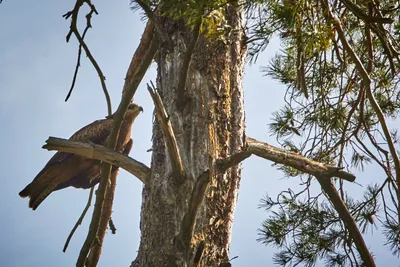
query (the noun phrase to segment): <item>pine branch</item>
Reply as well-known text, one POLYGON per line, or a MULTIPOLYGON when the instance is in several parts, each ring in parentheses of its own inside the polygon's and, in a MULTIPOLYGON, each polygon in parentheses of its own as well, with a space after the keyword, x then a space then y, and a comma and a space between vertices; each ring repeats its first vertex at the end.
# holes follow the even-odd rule
POLYGON ((337 212, 338 212, 339 216, 345 225, 351 236, 357 248, 359 254, 364 263, 368 267, 375 267, 376 265, 372 256, 368 249, 360 232, 358 228, 356 223, 350 213, 342 199, 340 198, 339 194, 334 186, 331 182, 330 177, 316 176, 316 178, 337 212))
MULTIPOLYGON (((347 52, 354 63, 359 73, 362 78, 368 100, 370 101, 371 105, 377 116, 382 128, 391 154, 395 169, 396 174, 397 188, 396 192, 397 192, 398 203, 400 203, 400 159, 397 152, 394 142, 389 130, 386 120, 380 107, 376 100, 371 88, 371 79, 369 73, 363 65, 361 61, 350 44, 347 40, 340 20, 334 16, 329 6, 329 3, 325 0, 321 0, 328 20, 332 22, 337 32, 341 42, 344 48, 347 52)), ((399 205, 398 215, 398 219, 400 222, 400 207, 399 205)))

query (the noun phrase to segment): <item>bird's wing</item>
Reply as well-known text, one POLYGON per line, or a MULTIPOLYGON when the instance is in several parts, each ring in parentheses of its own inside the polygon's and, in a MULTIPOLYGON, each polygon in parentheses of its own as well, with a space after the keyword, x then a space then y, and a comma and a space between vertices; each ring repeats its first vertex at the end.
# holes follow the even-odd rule
MULTIPOLYGON (((83 166, 86 164, 92 163, 92 160, 86 160, 82 167, 80 161, 83 157, 77 156, 70 153, 61 152, 57 152, 48 162, 42 170, 38 174, 31 183, 24 188, 19 194, 22 197, 31 197, 30 206, 36 206, 60 184, 64 183, 75 176, 79 173, 89 168, 89 166, 83 166), (46 191, 50 190, 46 195, 42 192, 46 191), (34 199, 39 199, 39 202, 34 199), (45 197, 40 200, 43 196, 45 197)), ((108 119, 98 120, 82 128, 71 136, 70 140, 79 141, 89 141, 94 143, 103 145, 105 142, 110 132, 112 124, 112 120, 108 119)))
POLYGON ((35 210, 48 195, 60 184, 64 183, 81 172, 91 167, 91 160, 81 156, 73 155, 65 160, 61 163, 53 165, 48 168, 39 176, 31 183, 29 207, 35 210))
MULTIPOLYGON (((69 140, 78 141, 89 141, 94 143, 103 145, 111 130, 112 120, 103 119, 105 120, 98 120, 82 128, 76 132, 71 136, 69 140)), ((58 164, 72 156, 74 154, 63 152, 57 152, 48 162, 38 175, 36 177, 41 176, 49 167, 53 165, 58 164)))
MULTIPOLYGON (((105 120, 98 120, 82 128, 75 133, 70 137, 70 140, 77 141, 89 141, 94 143, 103 145, 105 142, 110 132, 112 124, 112 120, 103 119, 105 120)), ((50 167, 61 163, 73 155, 74 154, 63 152, 57 152, 48 162, 35 178, 39 177, 45 173, 50 167)))
POLYGON ((113 119, 103 119, 101 120, 97 120, 75 132, 70 138, 70 140, 77 141, 89 141, 98 144, 104 145, 106 139, 110 133, 112 126, 113 119))
MULTIPOLYGON (((64 183, 58 185, 55 190, 59 190, 67 187, 72 186, 76 188, 80 188, 87 189, 92 187, 99 183, 101 176, 100 166, 100 162, 96 160, 92 160, 91 159, 92 163, 90 168, 82 171, 72 178, 64 183)), ((131 138, 126 145, 119 151, 127 156, 130 152, 133 144, 133 142, 131 138)), ((115 172, 119 167, 114 165, 112 167, 112 172, 115 172)))

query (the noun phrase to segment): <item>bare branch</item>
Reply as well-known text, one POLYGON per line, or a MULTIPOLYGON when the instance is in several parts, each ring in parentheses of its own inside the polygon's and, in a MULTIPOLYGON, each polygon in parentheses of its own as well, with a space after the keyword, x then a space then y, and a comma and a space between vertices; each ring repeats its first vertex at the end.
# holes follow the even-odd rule
POLYGON ((62 16, 67 20, 71 16, 71 21, 70 30, 66 38, 68 43, 73 32, 79 43, 78 60, 74 75, 72 84, 69 92, 65 100, 66 101, 68 100, 75 84, 77 74, 80 63, 81 48, 83 47, 87 56, 94 67, 99 76, 103 91, 106 99, 108 111, 108 115, 111 115, 112 111, 111 102, 110 98, 105 81, 105 77, 102 71, 97 62, 94 58, 84 40, 87 30, 92 27, 91 24, 91 17, 93 13, 98 14, 97 10, 90 0, 77 0, 73 10, 68 12, 62 16), (87 22, 86 27, 82 36, 80 34, 77 28, 77 22, 79 10, 83 3, 86 3, 90 8, 90 12, 86 16, 87 22))
POLYGON ((208 170, 203 172, 197 179, 192 191, 188 206, 188 209, 183 218, 181 226, 181 230, 175 239, 175 244, 180 251, 185 251, 190 245, 192 237, 199 208, 204 198, 206 190, 209 184, 211 174, 213 171, 217 174, 221 173, 225 173, 228 169, 240 163, 252 154, 246 151, 242 151, 229 157, 225 159, 221 159, 216 161, 212 167, 208 170))
POLYGON ((144 164, 130 157, 123 154, 107 148, 106 147, 89 142, 72 141, 70 140, 53 137, 49 137, 49 138, 46 142, 46 144, 42 147, 48 150, 57 150, 63 152, 71 153, 106 162, 124 169, 138 178, 142 182, 145 184, 148 184, 150 177, 151 169, 144 164))
POLYGON ((127 72, 123 89, 122 97, 124 98, 125 94, 127 94, 130 102, 133 97, 139 84, 151 63, 158 49, 159 45, 159 39, 153 36, 154 28, 153 22, 149 21, 146 26, 142 35, 141 41, 138 47, 135 52, 127 72))
POLYGON ((90 189, 89 197, 86 205, 81 215, 71 231, 67 239, 63 249, 63 252, 66 252, 67 249, 70 241, 75 232, 79 225, 81 225, 84 218, 88 210, 91 205, 92 198, 95 186, 90 189))
POLYGON ((164 139, 171 159, 171 166, 174 174, 179 184, 183 183, 185 179, 185 173, 184 168, 175 136, 171 123, 163 104, 161 98, 153 84, 151 88, 148 84, 147 86, 148 90, 153 100, 155 106, 156 114, 157 118, 159 122, 164 135, 164 139))
MULTIPOLYGON (((127 74, 123 90, 123 95, 119 106, 115 114, 111 132, 106 143, 107 148, 114 150, 117 142, 124 115, 136 91, 139 84, 151 63, 158 49, 158 43, 157 38, 153 38, 153 27, 150 21, 147 25, 138 48, 135 53, 127 74)), ((99 226, 103 223, 108 223, 112 210, 113 186, 116 182, 116 176, 110 178, 111 168, 111 164, 103 164, 101 172, 102 175, 96 198, 96 202, 88 234, 80 252, 77 263, 77 267, 84 267, 87 258, 96 238, 104 235, 105 228, 99 226), (108 216, 108 220, 104 221, 104 216, 108 216), (104 205, 105 201, 112 205, 104 205), (109 199, 105 199, 107 193, 109 199), (110 182, 111 186, 107 186, 110 182)), ((96 255, 91 254, 90 259, 97 259, 101 250, 101 243, 100 249, 96 249, 96 255)), ((91 266, 95 266, 98 262, 90 261, 91 266)))
POLYGON ((173 48, 173 44, 172 40, 168 34, 164 31, 162 29, 159 17, 157 10, 157 7, 153 10, 150 9, 152 8, 143 1, 139 0, 135 0, 135 1, 143 10, 147 16, 149 20, 153 23, 155 30, 157 33, 160 39, 164 42, 164 46, 169 49, 171 50, 173 48))
POLYGON ((272 161, 276 163, 283 164, 294 168, 302 172, 310 174, 314 176, 335 177, 352 182, 356 181, 355 180, 355 176, 336 167, 323 164, 307 158, 299 154, 281 149, 259 141, 249 137, 247 137, 246 140, 248 146, 247 150, 253 154, 258 156, 272 161))
POLYGON ((210 180, 210 170, 207 170, 198 177, 194 186, 192 192, 190 199, 188 203, 188 208, 182 220, 181 227, 179 234, 175 238, 174 243, 178 250, 182 252, 186 251, 190 246, 191 240, 192 238, 198 210, 204 198, 206 190, 209 184, 210 180))
POLYGON ((99 262, 102 247, 107 227, 111 219, 114 192, 116 187, 116 179, 119 171, 114 171, 116 172, 111 173, 110 178, 111 183, 107 187, 106 193, 103 204, 103 210, 101 214, 100 220, 97 233, 96 238, 93 243, 86 261, 86 267, 92 267, 97 266, 98 260, 99 262))
POLYGON ((112 233, 112 234, 116 234, 117 229, 116 228, 114 223, 111 217, 110 218, 109 223, 109 227, 112 233))
POLYGON ((247 151, 242 151, 240 152, 235 154, 225 159, 221 159, 217 160, 216 164, 217 166, 217 171, 221 173, 223 173, 228 169, 240 163, 246 159, 251 156, 251 153, 247 151))

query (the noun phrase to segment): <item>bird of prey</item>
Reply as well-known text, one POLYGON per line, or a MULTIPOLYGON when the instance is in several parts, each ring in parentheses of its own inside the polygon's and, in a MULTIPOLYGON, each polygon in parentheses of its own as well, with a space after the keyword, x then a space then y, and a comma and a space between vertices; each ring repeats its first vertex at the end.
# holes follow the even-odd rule
MULTIPOLYGON (((101 166, 100 161, 69 153, 61 152, 57 152, 48 162, 42 170, 38 174, 31 183, 26 186, 19 194, 23 198, 30 196, 29 207, 35 210, 42 202, 46 197, 54 191, 62 189, 71 186, 78 188, 88 189, 99 183, 101 174, 101 166)), ((111 131, 114 114, 104 119, 95 121, 79 130, 70 137, 69 140, 78 141, 88 141, 100 145, 104 145, 111 131)), ((132 139, 130 139, 132 124, 142 109, 143 108, 135 104, 130 104, 124 116, 117 143, 116 150, 127 155, 130 151, 132 146, 132 139)), ((112 172, 116 171, 118 167, 113 165, 112 172)))

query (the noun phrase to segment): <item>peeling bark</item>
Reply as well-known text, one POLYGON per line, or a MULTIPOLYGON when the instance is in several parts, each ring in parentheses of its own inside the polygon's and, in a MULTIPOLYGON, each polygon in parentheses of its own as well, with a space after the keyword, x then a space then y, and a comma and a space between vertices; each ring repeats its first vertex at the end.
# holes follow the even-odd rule
POLYGON ((241 172, 240 164, 234 166, 222 174, 216 174, 212 168, 216 160, 226 158, 242 150, 244 143, 244 116, 242 78, 246 52, 242 45, 243 34, 242 29, 242 11, 239 7, 227 7, 226 18, 232 29, 230 36, 225 36, 225 40, 206 40, 203 36, 199 37, 188 72, 184 94, 183 108, 178 105, 178 84, 181 67, 191 33, 182 21, 165 20, 162 25, 174 43, 173 50, 161 46, 157 56, 158 70, 157 86, 172 125, 186 173, 186 180, 181 184, 176 182, 162 132, 156 119, 153 128, 153 150, 150 182, 144 187, 141 217, 141 241, 137 257, 131 266, 193 266, 194 262, 200 260, 199 266, 215 266, 228 261, 232 226, 241 172), (199 209, 190 247, 180 246, 177 237, 181 230, 182 220, 189 207, 189 202, 196 179, 207 170, 209 174, 209 183, 202 204, 199 209))

